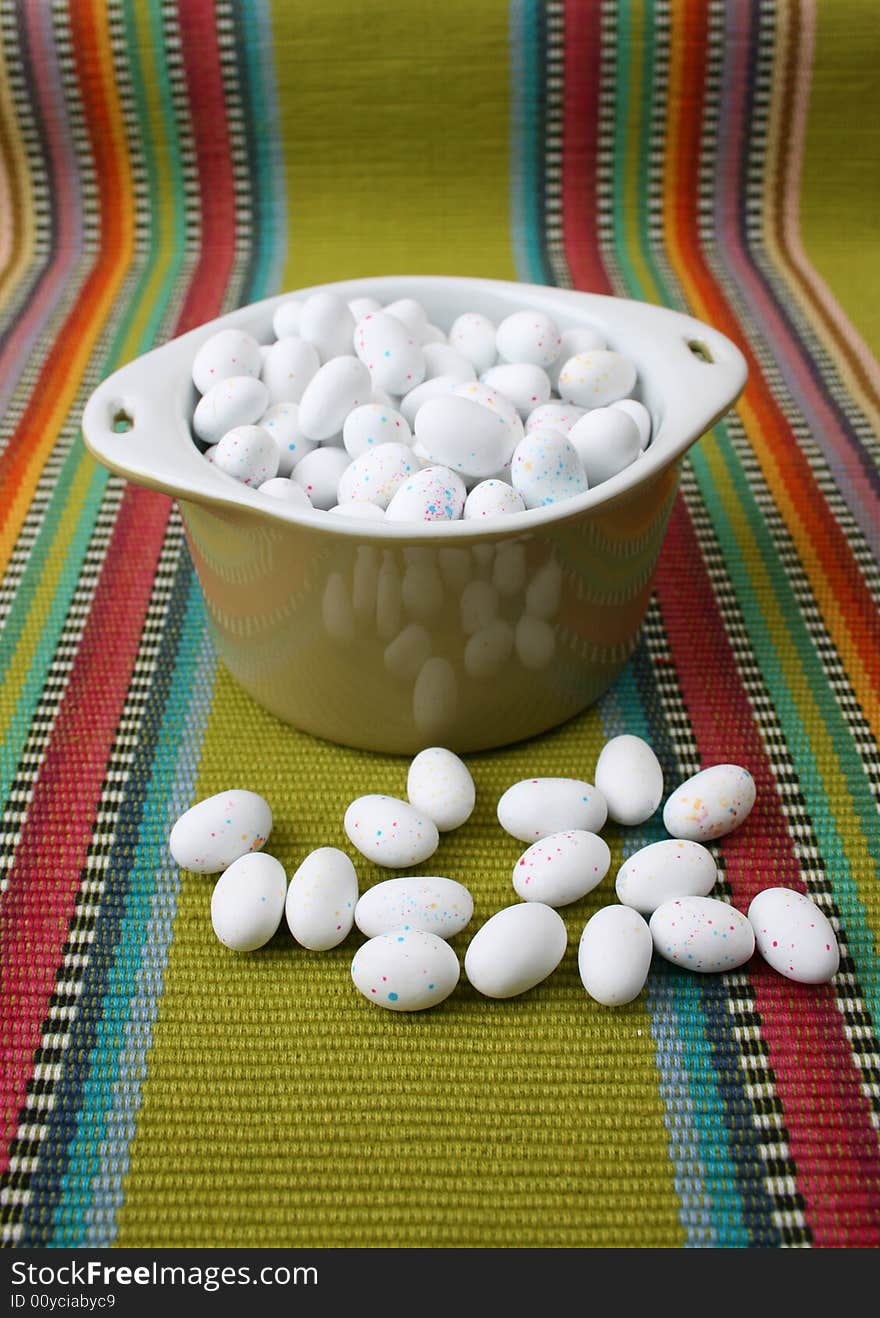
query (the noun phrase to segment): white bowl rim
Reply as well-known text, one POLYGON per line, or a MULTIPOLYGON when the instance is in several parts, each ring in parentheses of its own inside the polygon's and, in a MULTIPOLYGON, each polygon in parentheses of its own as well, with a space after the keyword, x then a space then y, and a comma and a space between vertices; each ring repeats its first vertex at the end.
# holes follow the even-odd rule
POLYGON ((453 276, 381 275, 338 281, 290 290, 223 315, 139 357, 106 379, 90 397, 83 415, 83 440, 97 459, 128 479, 166 492, 177 499, 221 507, 237 506, 276 521, 294 523, 333 536, 347 536, 372 542, 486 540, 506 538, 582 518, 636 492, 672 464, 735 403, 747 379, 746 361, 737 347, 720 332, 681 312, 632 300, 541 285, 453 276), (658 391, 661 422, 647 449, 623 471, 582 494, 538 508, 494 518, 419 523, 378 521, 330 514, 268 498, 211 465, 197 448, 184 407, 179 407, 182 386, 191 390, 191 364, 200 343, 222 328, 246 328, 269 317, 284 301, 328 290, 348 300, 369 295, 384 303, 407 296, 434 305, 453 300, 455 314, 480 308, 479 301, 496 300, 513 310, 534 306, 565 322, 595 326, 637 362, 640 382, 658 391), (143 418, 142 425, 121 436, 110 423, 121 410, 143 418), (182 432, 198 465, 173 447, 182 432), (160 450, 144 454, 144 435, 159 436, 160 450), (175 387, 156 393, 155 379, 168 377, 175 387), (474 305, 460 302, 470 292, 474 305), (658 382, 653 371, 667 375, 658 382))

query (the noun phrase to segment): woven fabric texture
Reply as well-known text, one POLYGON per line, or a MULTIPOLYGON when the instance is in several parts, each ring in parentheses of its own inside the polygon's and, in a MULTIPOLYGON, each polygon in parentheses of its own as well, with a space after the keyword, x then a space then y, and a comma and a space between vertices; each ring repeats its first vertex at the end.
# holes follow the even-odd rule
MULTIPOLYGON (((294 0, 22 0, 0 6, 0 414, 0 852, 2 979, 0 1222, 7 1245, 864 1246, 880 1244, 879 882, 878 371, 878 25, 874 0, 388 0, 294 0), (194 801, 234 783, 265 793, 277 815, 270 848, 291 872, 312 846, 347 845, 340 822, 346 802, 363 791, 403 792, 407 762, 318 743, 259 710, 217 663, 178 513, 166 498, 114 478, 87 455, 78 428, 87 395, 115 366, 223 311, 281 290, 356 275, 407 271, 509 278, 627 296, 692 311, 741 345, 751 373, 741 401, 688 456, 638 649, 611 691, 578 719, 528 744, 468 758, 479 796, 473 819, 443 841, 438 863, 474 890, 475 925, 508 900, 517 847, 493 817, 500 791, 527 774, 591 776, 602 742, 626 730, 652 742, 671 785, 716 760, 748 765, 759 787, 749 824, 715 846, 725 894, 743 911, 759 888, 782 883, 809 893, 835 922, 843 956, 836 980, 816 989, 785 981, 756 959, 737 973, 699 977, 656 962, 643 996, 612 1012, 588 1000, 577 977, 576 941, 587 915, 610 898, 611 881, 565 912, 571 946, 559 971, 538 990, 503 1004, 481 999, 465 982, 440 1010, 411 1018, 372 1009, 349 982, 354 938, 330 954, 305 953, 282 931, 262 953, 234 957, 212 937, 209 878, 179 873, 165 846, 172 821, 194 801)), ((659 820, 608 834, 614 862, 665 833, 659 820)), ((358 861, 363 885, 381 872, 358 861)))

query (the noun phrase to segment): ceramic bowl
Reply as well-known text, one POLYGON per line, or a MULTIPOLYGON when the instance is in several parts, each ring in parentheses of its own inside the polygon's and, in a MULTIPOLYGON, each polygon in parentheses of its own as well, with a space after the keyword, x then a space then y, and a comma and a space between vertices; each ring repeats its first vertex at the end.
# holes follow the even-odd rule
POLYGON ((199 344, 222 327, 237 327, 271 343, 273 311, 280 302, 321 290, 301 289, 239 309, 138 358, 105 380, 86 404, 84 440, 97 459, 133 482, 166 492, 178 501, 218 655, 258 704, 297 728, 341 744, 407 754, 434 743, 461 751, 481 750, 529 737, 568 719, 596 700, 620 672, 636 642, 686 450, 731 406, 746 382, 746 365, 738 349, 716 330, 677 312, 633 301, 526 284, 462 278, 394 275, 320 285, 345 297, 416 298, 427 308, 430 321, 446 329, 464 311, 481 311, 497 322, 514 309, 533 307, 548 312, 562 329, 591 324, 638 366, 638 394, 651 413, 654 431, 649 447, 631 467, 581 496, 480 527, 469 521, 425 525, 355 521, 292 507, 240 484, 207 462, 192 437, 190 423, 197 396, 190 375, 199 344))

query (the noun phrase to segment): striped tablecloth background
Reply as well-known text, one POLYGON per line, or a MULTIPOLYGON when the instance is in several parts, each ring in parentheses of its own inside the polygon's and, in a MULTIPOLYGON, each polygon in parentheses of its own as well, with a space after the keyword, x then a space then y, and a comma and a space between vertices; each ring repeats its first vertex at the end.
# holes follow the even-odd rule
MULTIPOLYGON (((878 107, 879 28, 874 0, 444 0, 308 3, 304 0, 13 0, 0 6, 0 246, 2 445, 0 456, 0 880, 2 884, 2 1238, 13 1245, 478 1245, 859 1246, 880 1244, 878 1012, 878 502, 878 107), (658 964, 638 1002, 611 1014, 587 1000, 577 978, 573 944, 599 893, 566 913, 573 942, 562 970, 537 993, 492 1005, 464 986, 443 1009, 412 1021, 369 1009, 347 980, 351 947, 314 957, 281 936, 261 955, 234 958, 213 941, 207 915, 211 881, 179 874, 164 847, 170 822, 194 800, 233 782, 266 792, 278 817, 272 848, 291 870, 310 846, 340 842, 343 804, 361 790, 402 790, 405 762, 318 744, 258 711, 217 665, 177 512, 165 498, 111 478, 84 451, 77 426, 87 394, 116 365, 228 308, 309 282, 381 272, 459 273, 551 283, 689 308, 743 346, 751 375, 740 405, 694 449, 684 473, 640 647, 618 682, 594 710, 533 744, 470 758, 480 797, 472 822, 442 845, 444 868, 473 885, 479 919, 507 900, 514 852, 493 822, 494 800, 514 778, 541 772, 589 776, 604 738, 627 729, 651 740, 671 782, 722 758, 751 767, 760 801, 747 826, 717 847, 725 891, 740 908, 769 883, 807 890, 836 922, 844 956, 832 986, 803 989, 752 963, 740 973, 700 979, 658 964)), ((611 837, 615 860, 663 833, 655 822, 611 837)))

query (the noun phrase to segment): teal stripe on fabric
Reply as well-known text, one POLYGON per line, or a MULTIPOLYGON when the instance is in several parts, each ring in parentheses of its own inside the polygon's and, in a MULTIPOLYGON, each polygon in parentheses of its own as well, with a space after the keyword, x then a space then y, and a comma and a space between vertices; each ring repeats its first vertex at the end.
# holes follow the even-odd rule
POLYGON ((537 0, 512 0, 510 8, 511 160, 511 230, 515 264, 519 278, 527 282, 546 282, 542 245, 542 217, 540 213, 542 186, 537 166, 542 154, 537 131, 544 120, 539 110, 541 77, 536 52, 540 47, 540 7, 537 0))
POLYGON ((152 1033, 159 1006, 180 885, 180 871, 172 864, 156 864, 157 857, 164 857, 172 823, 191 803, 218 664, 208 635, 203 600, 187 551, 183 550, 178 571, 190 575, 187 607, 176 664, 144 804, 138 843, 131 860, 132 873, 138 877, 129 888, 112 970, 105 992, 104 1009, 90 1061, 90 1076, 83 1089, 63 1190, 56 1210, 53 1245, 60 1247, 105 1247, 113 1242, 123 1189, 152 1033), (94 1149, 101 1148, 101 1165, 96 1171, 94 1149))
POLYGON ((252 163, 256 187, 260 197, 260 236, 252 275, 251 300, 256 300, 280 291, 286 257, 287 237, 287 194, 273 37, 268 0, 251 0, 245 16, 257 38, 247 39, 241 52, 246 62, 249 103, 248 120, 257 127, 254 134, 255 158, 252 163))

